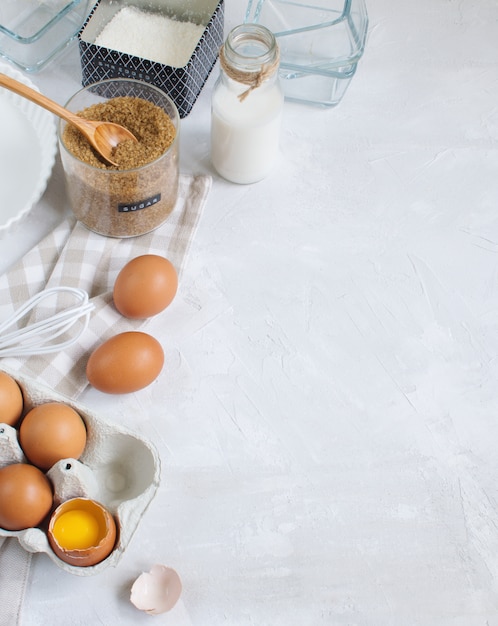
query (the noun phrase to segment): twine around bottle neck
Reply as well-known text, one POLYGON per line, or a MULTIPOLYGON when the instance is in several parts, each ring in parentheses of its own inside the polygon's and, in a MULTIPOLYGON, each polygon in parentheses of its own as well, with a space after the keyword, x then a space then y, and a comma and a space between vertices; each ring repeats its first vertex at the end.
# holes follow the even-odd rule
POLYGON ((248 89, 237 96, 242 103, 252 91, 258 88, 277 71, 280 59, 279 50, 277 46, 275 58, 272 62, 262 65, 260 70, 255 72, 250 72, 236 69, 227 61, 225 53, 224 46, 221 46, 219 53, 220 64, 224 73, 231 79, 241 84, 248 85, 248 89))

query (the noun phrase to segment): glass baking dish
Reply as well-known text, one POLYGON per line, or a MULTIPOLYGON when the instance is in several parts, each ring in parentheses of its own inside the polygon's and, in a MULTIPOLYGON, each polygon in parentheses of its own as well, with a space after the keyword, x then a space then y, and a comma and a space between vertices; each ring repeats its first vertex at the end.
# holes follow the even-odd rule
POLYGON ((246 11, 245 22, 259 23, 265 26, 275 34, 280 47, 281 56, 280 75, 287 99, 324 106, 335 106, 340 102, 356 71, 358 62, 364 51, 368 27, 368 16, 364 0, 249 0, 246 11))
POLYGON ((27 72, 35 72, 40 70, 72 41, 77 35, 96 0, 0 0, 0 56, 27 72))

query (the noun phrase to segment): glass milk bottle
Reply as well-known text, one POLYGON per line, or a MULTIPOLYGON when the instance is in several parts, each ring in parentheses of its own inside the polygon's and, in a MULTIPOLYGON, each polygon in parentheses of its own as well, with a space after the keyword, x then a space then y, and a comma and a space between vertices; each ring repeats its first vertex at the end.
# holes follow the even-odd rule
POLYGON ((275 37, 267 28, 253 23, 236 26, 230 33, 220 51, 220 76, 213 90, 211 124, 211 160, 218 173, 229 181, 241 184, 253 183, 262 179, 270 172, 278 155, 280 130, 284 96, 278 77, 279 51, 275 37))

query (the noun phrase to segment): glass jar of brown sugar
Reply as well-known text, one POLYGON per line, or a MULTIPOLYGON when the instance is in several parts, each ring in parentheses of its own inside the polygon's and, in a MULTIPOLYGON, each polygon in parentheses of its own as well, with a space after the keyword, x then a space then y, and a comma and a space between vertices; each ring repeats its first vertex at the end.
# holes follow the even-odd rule
POLYGON ((89 119, 115 122, 127 127, 139 141, 124 141, 113 150, 113 160, 118 166, 106 163, 98 156, 78 130, 61 120, 59 126, 59 144, 68 195, 72 210, 77 219, 94 232, 111 237, 132 237, 150 232, 165 222, 175 206, 178 192, 179 170, 179 133, 180 119, 175 104, 166 94, 156 87, 134 79, 110 79, 87 86, 75 94, 66 105, 69 110, 89 119))

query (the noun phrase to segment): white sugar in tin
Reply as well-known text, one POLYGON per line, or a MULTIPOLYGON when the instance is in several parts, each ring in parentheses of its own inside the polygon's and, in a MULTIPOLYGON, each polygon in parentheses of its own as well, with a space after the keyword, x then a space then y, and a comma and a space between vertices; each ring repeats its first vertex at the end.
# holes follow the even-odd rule
POLYGON ((175 67, 182 67, 186 65, 203 33, 205 26, 186 21, 180 21, 158 13, 146 12, 131 6, 120 9, 103 29, 95 40, 96 44, 110 49, 148 59, 175 67))

